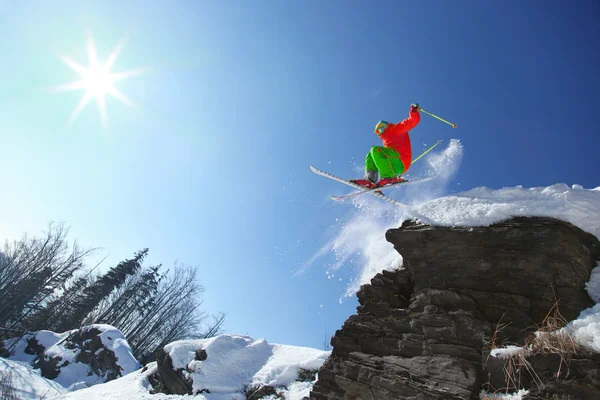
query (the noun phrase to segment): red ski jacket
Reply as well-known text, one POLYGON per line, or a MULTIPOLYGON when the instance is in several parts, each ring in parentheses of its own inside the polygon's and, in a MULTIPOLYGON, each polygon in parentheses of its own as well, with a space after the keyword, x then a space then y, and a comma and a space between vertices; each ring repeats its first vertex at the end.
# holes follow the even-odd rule
POLYGON ((390 123, 385 131, 380 136, 385 147, 392 148, 398 152, 404 164, 405 172, 409 170, 412 160, 412 153, 411 140, 409 135, 409 131, 416 127, 420 121, 420 112, 411 110, 408 118, 396 124, 390 123))

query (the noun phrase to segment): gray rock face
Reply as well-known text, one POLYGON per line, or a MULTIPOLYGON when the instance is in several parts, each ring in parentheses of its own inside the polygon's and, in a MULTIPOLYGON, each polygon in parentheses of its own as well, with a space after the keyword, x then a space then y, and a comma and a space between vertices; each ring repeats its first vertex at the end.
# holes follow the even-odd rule
MULTIPOLYGON (((168 353, 163 348, 158 350, 156 355, 157 367, 157 371, 155 375, 151 377, 151 381, 153 388, 153 393, 175 394, 184 395, 193 395, 198 394, 193 392, 193 380, 190 376, 191 371, 181 368, 175 369, 173 365, 173 361, 168 353)), ((208 357, 207 352, 203 349, 196 349, 194 359, 198 361, 205 361, 208 357)), ((210 389, 202 389, 197 393, 210 393, 210 389)))
MULTIPOLYGON (((476 399, 489 377, 483 361, 488 353, 490 338, 494 335, 497 343, 523 344, 527 335, 535 330, 556 303, 566 320, 575 319, 582 310, 594 304, 583 288, 600 255, 600 241, 568 223, 549 218, 515 218, 489 227, 465 228, 443 228, 406 222, 398 229, 390 229, 385 236, 404 258, 404 269, 396 272, 384 271, 373 278, 370 285, 363 285, 357 294, 360 304, 357 314, 350 317, 332 339, 333 352, 320 371, 310 396, 314 400, 348 399, 353 400, 378 399, 476 399), (509 324, 500 331, 495 330, 498 324, 509 324)), ((582 374, 576 384, 588 387, 600 384, 600 365, 597 360, 589 357, 574 363, 597 368, 594 373, 582 374)), ((553 387, 552 395, 571 392, 559 388, 569 384, 567 379, 552 380, 552 373, 547 373, 548 387, 553 387)))
MULTIPOLYGON (((193 383, 191 379, 184 377, 182 370, 174 370, 172 360, 168 353, 163 350, 165 349, 160 349, 156 355, 156 359, 158 367, 156 376, 154 376, 152 381, 155 393, 178 394, 183 395, 188 394, 192 395, 193 383)), ((204 353, 204 359, 206 359, 206 353, 204 353)))

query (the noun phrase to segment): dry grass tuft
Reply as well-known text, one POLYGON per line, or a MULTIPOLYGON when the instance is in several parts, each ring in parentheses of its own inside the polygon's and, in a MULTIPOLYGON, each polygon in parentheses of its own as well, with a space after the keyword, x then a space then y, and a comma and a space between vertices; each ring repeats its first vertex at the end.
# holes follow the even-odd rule
POLYGON ((562 315, 558 307, 558 302, 556 302, 550 311, 546 316, 538 331, 529 336, 526 342, 526 348, 528 348, 531 355, 540 354, 556 354, 560 356, 561 360, 557 374, 558 379, 561 375, 563 365, 567 367, 567 372, 565 376, 568 376, 568 365, 572 358, 578 354, 584 352, 584 348, 579 344, 575 340, 572 328, 567 326, 569 322, 562 315))
POLYGON ((562 315, 559 310, 557 302, 546 316, 538 331, 529 337, 526 343, 527 346, 530 347, 533 354, 558 354, 566 360, 572 359, 572 356, 584 351, 583 347, 576 342, 574 337, 572 328, 567 326, 569 322, 562 315))
POLYGON ((491 350, 504 347, 506 344, 504 341, 500 344, 498 343, 500 335, 505 328, 511 324, 509 323, 502 323, 502 319, 504 318, 504 313, 500 320, 496 325, 496 328, 491 338, 485 342, 485 345, 491 350))
MULTIPOLYGON (((568 322, 560 312, 557 301, 548 313, 536 332, 528 336, 523 347, 506 356, 503 369, 506 382, 506 391, 513 389, 518 390, 522 387, 521 382, 522 373, 526 373, 539 389, 543 388, 544 384, 528 360, 533 355, 559 355, 560 359, 556 379, 561 377, 566 378, 569 374, 568 366, 573 357, 584 351, 583 347, 576 342, 571 328, 567 326, 568 322), (567 372, 563 374, 565 367, 567 372)), ((492 338, 488 343, 491 349, 497 348, 494 338, 498 336, 499 332, 505 325, 501 325, 497 330, 492 338)))

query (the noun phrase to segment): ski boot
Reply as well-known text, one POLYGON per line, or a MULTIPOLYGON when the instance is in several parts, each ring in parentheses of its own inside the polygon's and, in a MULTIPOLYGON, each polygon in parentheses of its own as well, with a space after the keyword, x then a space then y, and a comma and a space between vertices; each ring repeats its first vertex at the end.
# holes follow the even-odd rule
POLYGON ((389 185, 398 183, 406 181, 401 177, 399 175, 398 177, 384 178, 377 183, 376 186, 379 187, 383 187, 389 185))
POLYGON ((352 182, 364 187, 368 189, 371 189, 377 186, 378 172, 379 171, 367 171, 364 179, 352 180, 349 181, 352 182))

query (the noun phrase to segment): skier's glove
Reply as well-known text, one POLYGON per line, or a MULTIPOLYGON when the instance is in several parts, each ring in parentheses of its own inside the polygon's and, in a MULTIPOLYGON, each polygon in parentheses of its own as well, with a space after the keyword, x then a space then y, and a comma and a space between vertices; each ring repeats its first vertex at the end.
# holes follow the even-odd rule
POLYGON ((411 112, 418 112, 419 110, 419 105, 418 103, 414 103, 412 104, 411 105, 411 112))

